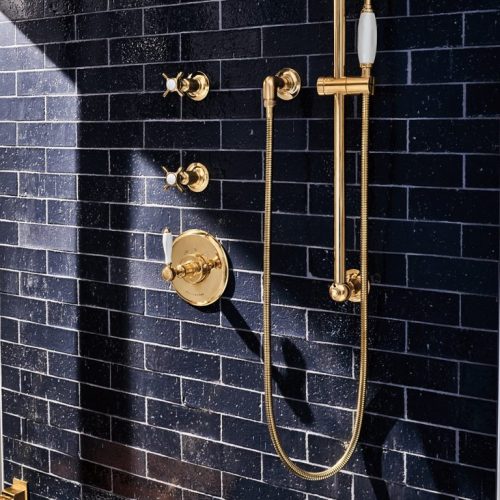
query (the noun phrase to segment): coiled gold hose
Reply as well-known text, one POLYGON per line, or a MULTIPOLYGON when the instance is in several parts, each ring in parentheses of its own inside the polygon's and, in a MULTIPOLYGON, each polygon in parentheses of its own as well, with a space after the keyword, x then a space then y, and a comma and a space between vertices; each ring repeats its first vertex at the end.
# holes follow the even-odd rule
POLYGON ((292 461, 282 446, 277 429, 273 403, 272 384, 271 326, 270 317, 270 258, 271 236, 272 202, 272 170, 273 148, 273 105, 266 106, 266 142, 265 165, 265 202, 264 225, 263 280, 263 318, 264 336, 263 343, 265 404, 268 427, 272 442, 279 457, 287 469, 302 479, 315 481, 329 478, 342 470, 353 454, 360 435, 365 402, 367 367, 367 330, 368 308, 368 153, 369 111, 369 94, 363 94, 362 99, 361 175, 360 246, 360 269, 362 281, 361 292, 361 312, 359 380, 356 413, 351 437, 343 454, 334 465, 323 470, 317 471, 309 471, 299 466, 292 461))

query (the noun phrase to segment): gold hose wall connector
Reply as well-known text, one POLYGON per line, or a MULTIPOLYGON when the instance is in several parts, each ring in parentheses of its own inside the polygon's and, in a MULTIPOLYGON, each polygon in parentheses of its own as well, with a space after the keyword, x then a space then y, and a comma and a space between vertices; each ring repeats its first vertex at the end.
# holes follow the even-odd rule
POLYGON ((317 81, 317 91, 319 95, 333 95, 337 94, 350 95, 364 94, 365 93, 373 94, 374 90, 374 82, 372 77, 367 77, 363 76, 359 77, 347 77, 345 76, 340 78, 328 77, 320 77, 317 81))
POLYGON ((284 68, 275 75, 266 77, 263 84, 262 92, 264 107, 267 109, 275 107, 277 98, 284 100, 292 100, 297 96, 301 88, 301 80, 299 74, 294 70, 290 68, 284 68))

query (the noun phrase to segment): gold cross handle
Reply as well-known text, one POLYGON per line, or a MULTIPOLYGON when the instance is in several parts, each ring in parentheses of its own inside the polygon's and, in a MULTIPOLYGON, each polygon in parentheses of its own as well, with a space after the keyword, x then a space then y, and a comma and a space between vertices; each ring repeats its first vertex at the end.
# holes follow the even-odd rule
POLYGON ((162 75, 166 82, 166 88, 163 94, 163 97, 167 97, 171 93, 176 92, 180 97, 186 95, 191 99, 197 101, 203 100, 208 94, 210 88, 210 84, 208 76, 201 72, 192 73, 185 77, 182 71, 178 73, 176 77, 171 77, 164 73, 162 75))
POLYGON ((167 190, 175 186, 180 192, 184 192, 184 187, 186 187, 193 192, 201 192, 205 190, 209 182, 209 175, 207 167, 201 163, 193 162, 184 170, 181 166, 175 171, 169 171, 167 167, 161 167, 165 173, 165 182, 164 189, 167 190))

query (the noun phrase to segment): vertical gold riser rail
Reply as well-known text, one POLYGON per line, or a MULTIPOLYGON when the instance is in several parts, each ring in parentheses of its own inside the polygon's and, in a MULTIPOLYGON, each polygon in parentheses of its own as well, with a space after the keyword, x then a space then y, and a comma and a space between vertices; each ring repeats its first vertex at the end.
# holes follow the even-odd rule
MULTIPOLYGON (((345 162, 345 141, 344 132, 345 110, 345 95, 337 92, 334 96, 334 139, 333 143, 334 171, 333 181, 334 185, 334 267, 333 278, 334 284, 343 284, 345 280, 345 162)), ((333 57, 333 78, 340 79, 345 76, 345 0, 334 0, 333 5, 334 38, 333 57)))

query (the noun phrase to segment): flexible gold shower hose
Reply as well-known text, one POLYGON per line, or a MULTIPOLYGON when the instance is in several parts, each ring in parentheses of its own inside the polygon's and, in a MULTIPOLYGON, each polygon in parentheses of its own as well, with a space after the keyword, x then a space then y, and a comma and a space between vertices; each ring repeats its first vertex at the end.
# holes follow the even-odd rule
POLYGON ((368 268, 367 256, 368 250, 368 144, 369 120, 369 94, 363 94, 362 101, 361 177, 360 244, 361 275, 362 279, 361 294, 361 311, 359 380, 356 413, 351 437, 346 446, 343 454, 333 466, 319 471, 311 471, 304 469, 293 462, 282 446, 277 429, 273 403, 272 382, 271 326, 270 317, 270 262, 272 199, 273 120, 273 106, 266 106, 266 143, 265 166, 265 203, 264 226, 263 281, 264 372, 265 405, 268 426, 272 442, 279 457, 285 466, 289 470, 300 478, 313 481, 327 479, 340 471, 347 463, 353 454, 360 435, 365 401, 367 364, 368 268))

